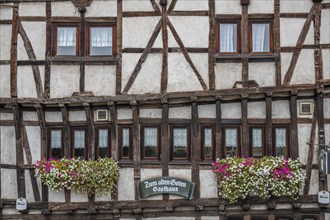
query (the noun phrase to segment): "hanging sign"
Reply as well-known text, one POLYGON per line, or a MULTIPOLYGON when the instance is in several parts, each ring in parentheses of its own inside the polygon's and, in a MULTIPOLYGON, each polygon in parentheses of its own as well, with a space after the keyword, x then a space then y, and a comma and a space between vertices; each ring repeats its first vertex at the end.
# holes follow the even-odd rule
POLYGON ((184 197, 188 199, 192 199, 195 185, 193 182, 186 180, 174 177, 159 177, 157 178, 149 179, 142 181, 138 183, 138 187, 139 197, 140 199, 145 198, 151 196, 162 194, 171 194, 178 195, 184 197))
POLYGON ((24 198, 18 198, 16 201, 16 209, 19 211, 23 211, 27 209, 27 200, 24 198))
POLYGON ((329 204, 329 192, 323 190, 323 191, 318 192, 318 203, 323 204, 329 204))

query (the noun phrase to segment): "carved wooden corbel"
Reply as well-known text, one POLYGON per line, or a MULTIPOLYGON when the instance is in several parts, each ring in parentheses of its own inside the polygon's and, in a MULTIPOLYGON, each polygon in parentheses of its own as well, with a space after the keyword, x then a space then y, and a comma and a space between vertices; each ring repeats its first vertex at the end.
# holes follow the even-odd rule
POLYGON ((90 5, 92 1, 93 0, 71 0, 72 2, 75 6, 76 7, 77 7, 80 13, 82 13, 86 12, 86 7, 90 5))

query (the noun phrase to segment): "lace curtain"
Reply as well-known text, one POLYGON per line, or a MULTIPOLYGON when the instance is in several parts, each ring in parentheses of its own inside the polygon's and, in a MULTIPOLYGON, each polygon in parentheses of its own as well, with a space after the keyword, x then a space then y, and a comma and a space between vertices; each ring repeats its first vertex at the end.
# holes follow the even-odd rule
POLYGON ((122 134, 123 136, 122 139, 123 137, 122 141, 123 147, 129 147, 129 129, 127 128, 125 128, 122 130, 123 134, 122 134))
POLYGON ((85 131, 81 130, 79 130, 81 131, 78 130, 74 131, 74 139, 75 137, 74 141, 75 139, 74 148, 77 149, 81 149, 85 148, 85 131))
POLYGON ((276 128, 276 147, 285 147, 286 145, 286 129, 282 128, 276 128))
POLYGON ((253 147, 256 148, 261 148, 262 146, 262 130, 259 128, 254 128, 252 131, 252 137, 253 141, 252 139, 253 147))
POLYGON ((237 24, 220 24, 220 52, 236 52, 237 50, 237 44, 236 46, 237 40, 237 24))
POLYGON ((111 47, 112 45, 112 28, 108 27, 99 27, 95 28, 91 28, 91 43, 92 47, 111 47))
POLYGON ((61 144, 62 146, 61 139, 62 139, 61 136, 62 134, 61 130, 52 130, 51 133, 51 148, 54 149, 58 149, 62 147, 61 144))
POLYGON ((144 146, 157 146, 157 130, 158 132, 157 128, 145 128, 144 131, 144 146))
POLYGON ((99 132, 99 148, 107 148, 108 146, 108 130, 106 129, 100 129, 99 132))
POLYGON ((76 46, 76 28, 74 27, 58 27, 57 30, 57 46, 64 47, 72 46, 76 46))
POLYGON ((237 146, 237 130, 235 129, 227 129, 225 130, 226 140, 226 146, 237 146))
POLYGON ((259 24, 252 24, 252 40, 253 52, 268 52, 270 51, 269 32, 269 24, 261 23, 259 24))
POLYGON ((211 129, 207 128, 209 129, 204 129, 204 146, 207 148, 211 148, 212 146, 212 129, 211 129))
POLYGON ((173 131, 173 141, 174 147, 187 147, 187 129, 181 128, 174 128, 173 131))

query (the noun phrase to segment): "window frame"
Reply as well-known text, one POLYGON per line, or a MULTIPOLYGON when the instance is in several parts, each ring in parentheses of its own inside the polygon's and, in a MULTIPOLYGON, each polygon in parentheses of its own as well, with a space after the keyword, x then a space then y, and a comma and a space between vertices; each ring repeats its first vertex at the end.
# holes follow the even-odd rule
POLYGON ((74 136, 75 131, 79 131, 83 130, 85 132, 85 136, 84 140, 85 144, 84 153, 83 159, 87 160, 88 158, 88 141, 87 128, 85 127, 71 127, 70 130, 71 130, 70 135, 71 133, 71 139, 70 137, 71 143, 71 148, 70 153, 72 158, 75 158, 75 149, 74 145, 75 141, 75 134, 74 136))
POLYGON ((249 52, 254 55, 270 55, 274 53, 274 44, 273 39, 274 41, 273 33, 274 35, 273 24, 273 20, 269 19, 250 19, 248 23, 249 28, 248 28, 249 46, 249 52), (254 24, 269 24, 269 52, 253 52, 253 40, 252 25, 254 24))
POLYGON ((215 140, 215 126, 213 125, 201 125, 201 161, 204 162, 210 162, 215 160, 215 151, 216 147, 215 140), (205 158, 205 129, 211 129, 212 137, 211 144, 212 142, 211 151, 211 158, 205 158))
POLYGON ((52 23, 52 49, 51 53, 53 57, 79 57, 80 37, 80 24, 78 23, 71 22, 69 23, 52 23), (59 27, 75 27, 76 29, 76 44, 75 55, 58 55, 57 52, 57 31, 59 27))
POLYGON ((216 41, 216 53, 222 55, 237 55, 241 54, 241 20, 239 19, 220 19, 222 20, 218 20, 216 27, 216 34, 217 32, 216 41), (236 52, 220 52, 220 25, 222 24, 236 24, 237 26, 236 47, 236 52))
POLYGON ((111 157, 111 131, 110 127, 104 126, 99 126, 95 128, 95 159, 96 160, 100 158, 99 155, 99 131, 103 129, 107 129, 108 131, 108 143, 106 157, 111 157))
POLYGON ((141 125, 140 130, 141 148, 141 160, 146 161, 160 161, 161 147, 161 136, 160 131, 161 133, 160 125, 156 124, 155 125, 151 124, 147 124, 149 125, 141 125), (145 153, 144 138, 144 134, 145 128, 156 128, 157 130, 157 156, 155 157, 145 157, 145 153))
POLYGON ((86 23, 86 34, 85 45, 86 54, 85 52, 86 57, 92 58, 97 57, 115 57, 116 55, 116 25, 113 23, 109 23, 101 22, 103 23, 97 22, 88 22, 90 23, 86 23), (91 28, 96 28, 98 27, 111 27, 112 29, 112 54, 110 55, 91 55, 90 53, 90 49, 91 43, 90 45, 91 28))
POLYGON ((59 159, 60 159, 64 157, 65 156, 64 145, 63 127, 47 127, 47 159, 52 158, 53 158, 52 154, 51 145, 51 139, 52 141, 51 135, 51 131, 54 130, 60 130, 61 132, 61 156, 62 154, 61 158, 56 158, 59 159))
POLYGON ((238 124, 238 126, 232 125, 226 125, 222 127, 222 143, 222 147, 224 155, 221 156, 224 158, 226 158, 226 140, 226 129, 236 129, 237 131, 237 136, 236 138, 238 151, 237 149, 237 156, 240 157, 241 155, 241 128, 238 124))
POLYGON ((254 156, 253 153, 253 145, 252 147, 253 141, 253 129, 261 129, 262 131, 262 156, 260 157, 255 157, 256 158, 261 158, 265 156, 266 154, 266 139, 265 126, 261 125, 250 125, 249 128, 249 143, 250 157, 254 157, 254 156))
POLYGON ((118 140, 118 157, 120 161, 132 161, 133 159, 133 143, 132 130, 132 125, 118 125, 118 135, 119 133, 118 140), (123 144, 122 146, 123 140, 123 129, 129 129, 129 148, 130 146, 129 151, 129 156, 127 157, 123 157, 123 144))
POLYGON ((290 135, 291 137, 290 130, 290 125, 273 125, 272 130, 273 138, 272 136, 273 146, 273 156, 276 156, 276 128, 285 129, 286 129, 286 154, 285 158, 289 158, 290 156, 290 135))
POLYGON ((189 162, 191 159, 191 130, 190 125, 171 125, 170 128, 170 161, 176 161, 189 162), (177 128, 182 129, 186 129, 187 131, 187 156, 186 158, 182 158, 174 157, 174 129, 176 129, 177 128))

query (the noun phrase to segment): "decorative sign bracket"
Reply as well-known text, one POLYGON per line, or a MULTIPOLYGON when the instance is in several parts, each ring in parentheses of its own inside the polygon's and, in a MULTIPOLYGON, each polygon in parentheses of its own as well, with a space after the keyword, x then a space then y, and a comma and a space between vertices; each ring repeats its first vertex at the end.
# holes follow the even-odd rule
POLYGON ((71 0, 72 2, 75 6, 76 7, 78 8, 79 12, 84 13, 86 11, 86 7, 90 5, 93 0, 71 0))

